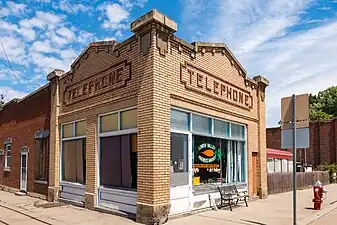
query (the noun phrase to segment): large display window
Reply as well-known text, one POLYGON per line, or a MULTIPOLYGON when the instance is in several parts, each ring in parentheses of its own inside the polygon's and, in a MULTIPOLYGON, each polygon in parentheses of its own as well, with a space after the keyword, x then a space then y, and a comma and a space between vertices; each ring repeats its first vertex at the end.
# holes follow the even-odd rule
POLYGON ((61 125, 61 132, 62 154, 61 152, 62 171, 61 175, 62 181, 65 181, 74 183, 85 184, 86 170, 86 155, 85 151, 86 143, 86 120, 77 121, 61 125))
POLYGON ((204 185, 224 183, 246 182, 246 167, 247 163, 246 154, 245 126, 241 124, 231 122, 199 114, 195 114, 187 111, 172 109, 171 114, 171 169, 174 173, 174 176, 171 176, 171 186, 178 185, 183 185, 188 183, 188 170, 188 163, 192 163, 192 183, 195 187, 204 185), (191 134, 191 149, 192 155, 187 161, 188 151, 188 135, 191 134), (180 177, 179 182, 176 181, 178 176, 180 177))
POLYGON ((121 111, 100 116, 99 121, 100 154, 99 155, 100 164, 99 173, 99 184, 101 187, 108 188, 137 189, 137 119, 137 109, 134 108, 121 111))

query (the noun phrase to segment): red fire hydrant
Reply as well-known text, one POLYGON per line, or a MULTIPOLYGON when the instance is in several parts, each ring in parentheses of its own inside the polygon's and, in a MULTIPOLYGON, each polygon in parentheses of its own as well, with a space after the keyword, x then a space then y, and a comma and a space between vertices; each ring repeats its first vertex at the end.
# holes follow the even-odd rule
POLYGON ((323 202, 323 186, 321 182, 319 181, 317 181, 313 188, 314 198, 312 201, 314 202, 314 210, 320 210, 321 208, 321 206, 323 202))

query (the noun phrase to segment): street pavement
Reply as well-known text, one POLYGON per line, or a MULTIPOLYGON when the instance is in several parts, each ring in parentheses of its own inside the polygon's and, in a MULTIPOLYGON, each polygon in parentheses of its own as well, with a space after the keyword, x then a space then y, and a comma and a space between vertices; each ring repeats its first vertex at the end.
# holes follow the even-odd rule
POLYGON ((320 218, 316 220, 309 224, 312 225, 336 225, 337 223, 337 209, 335 209, 333 210, 327 214, 326 214, 320 218))
MULTIPOLYGON (((97 212, 74 206, 57 204, 50 204, 45 201, 25 196, 15 196, 14 194, 0 191, 0 224, 19 225, 39 225, 43 224, 48 225, 56 225, 73 224, 82 225, 97 224, 136 225, 135 222, 129 219, 104 213, 97 212)), ((267 199, 258 200, 249 202, 249 207, 245 207, 244 204, 238 207, 234 207, 232 212, 227 208, 216 211, 207 211, 187 216, 169 220, 168 225, 186 225, 184 224, 201 225, 209 224, 216 225, 292 225, 292 192, 274 195, 270 195, 267 199)), ((324 202, 322 211, 315 211, 311 209, 313 205, 312 200, 312 188, 303 190, 297 192, 297 219, 298 225, 310 224, 311 225, 328 225, 337 224, 337 184, 327 186, 328 192, 327 198, 324 202)))

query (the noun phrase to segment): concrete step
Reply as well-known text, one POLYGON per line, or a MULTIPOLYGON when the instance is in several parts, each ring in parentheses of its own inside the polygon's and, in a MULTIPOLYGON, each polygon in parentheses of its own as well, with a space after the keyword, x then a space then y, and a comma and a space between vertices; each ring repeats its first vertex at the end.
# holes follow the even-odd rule
POLYGON ((19 192, 15 192, 15 195, 18 196, 26 196, 27 194, 27 193, 20 191, 19 192))

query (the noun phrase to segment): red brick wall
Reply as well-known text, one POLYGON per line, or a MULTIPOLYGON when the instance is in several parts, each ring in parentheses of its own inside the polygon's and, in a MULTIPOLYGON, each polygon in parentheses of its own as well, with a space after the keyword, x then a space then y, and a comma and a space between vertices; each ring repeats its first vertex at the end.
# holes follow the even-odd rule
POLYGON ((28 192, 35 192, 43 194, 47 194, 47 189, 48 185, 40 184, 35 184, 34 180, 35 166, 35 132, 41 130, 49 130, 50 104, 50 89, 48 85, 47 87, 43 88, 37 92, 18 102, 11 102, 3 107, 3 108, 0 112, 0 148, 4 150, 4 140, 7 138, 12 138, 12 163, 10 171, 4 171, 5 161, 5 156, 0 156, 0 184, 10 187, 18 189, 20 188, 20 152, 22 147, 25 146, 29 147, 28 160, 28 192))
MULTIPOLYGON (((337 136, 337 119, 332 120, 324 122, 318 122, 310 123, 310 145, 308 149, 306 149, 306 162, 311 165, 316 166, 322 164, 328 163, 328 164, 337 162, 337 136)), ((267 128, 267 148, 281 149, 281 128, 267 128)), ((304 161, 305 156, 304 149, 297 149, 297 160, 298 162, 302 160, 304 161)))

